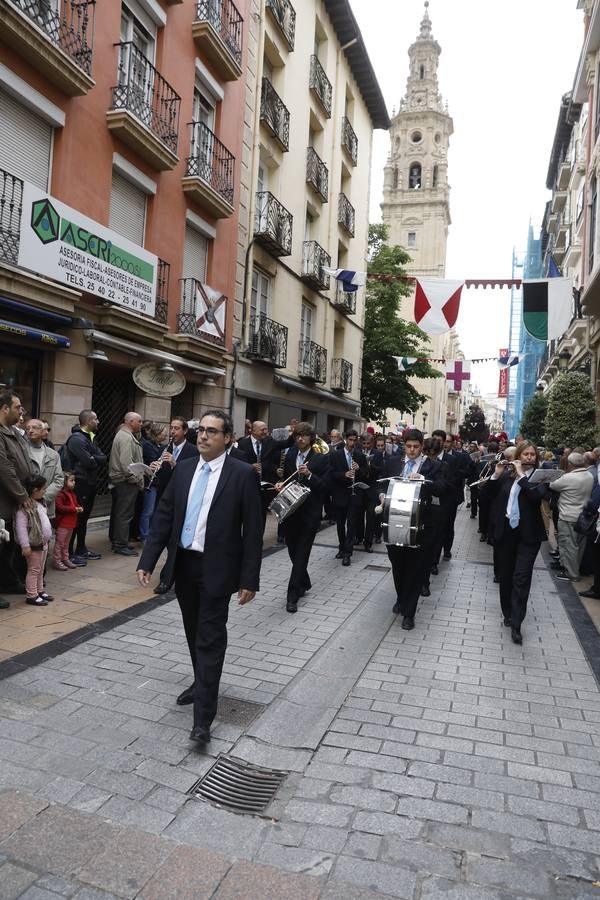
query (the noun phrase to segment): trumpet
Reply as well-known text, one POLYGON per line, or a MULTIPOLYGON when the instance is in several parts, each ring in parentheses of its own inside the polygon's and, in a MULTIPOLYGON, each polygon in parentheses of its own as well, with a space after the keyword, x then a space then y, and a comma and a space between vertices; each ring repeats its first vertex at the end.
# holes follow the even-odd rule
POLYGON ((506 468, 514 468, 514 465, 511 461, 504 459, 504 450, 496 454, 493 460, 489 460, 480 474, 479 479, 469 484, 470 488, 483 484, 491 479, 498 464, 502 464, 506 468))

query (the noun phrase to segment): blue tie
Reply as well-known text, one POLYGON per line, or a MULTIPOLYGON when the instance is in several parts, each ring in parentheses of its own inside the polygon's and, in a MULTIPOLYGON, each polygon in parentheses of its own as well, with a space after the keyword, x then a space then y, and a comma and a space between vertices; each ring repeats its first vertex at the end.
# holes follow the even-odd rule
POLYGON ((304 464, 305 458, 305 454, 303 453, 299 453, 297 457, 297 467, 299 467, 304 464))
POLYGON ((204 463, 199 476, 196 482, 193 493, 188 498, 186 513, 185 519, 181 534, 180 543, 183 548, 188 549, 193 542, 205 492, 211 472, 210 467, 208 463, 204 463))
POLYGON ((406 464, 404 473, 407 478, 410 474, 411 474, 414 467, 414 460, 409 460, 406 464))
POLYGON ((521 489, 520 485, 516 484, 513 496, 513 500, 509 516, 509 523, 511 528, 514 529, 518 527, 520 520, 520 512, 518 499, 521 489))

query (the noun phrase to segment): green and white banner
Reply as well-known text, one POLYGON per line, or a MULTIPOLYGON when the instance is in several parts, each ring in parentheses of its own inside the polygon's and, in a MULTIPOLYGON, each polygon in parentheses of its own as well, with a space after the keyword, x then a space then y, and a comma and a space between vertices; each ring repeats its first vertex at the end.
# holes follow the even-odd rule
POLYGON ((18 265, 65 284, 70 287, 139 313, 153 317, 155 310, 158 258, 120 235, 69 207, 25 181, 24 187, 18 265))

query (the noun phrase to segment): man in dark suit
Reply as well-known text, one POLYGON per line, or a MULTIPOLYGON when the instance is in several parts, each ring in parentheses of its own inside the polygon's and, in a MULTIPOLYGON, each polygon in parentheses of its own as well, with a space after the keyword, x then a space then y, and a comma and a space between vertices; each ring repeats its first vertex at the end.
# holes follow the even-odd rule
MULTIPOLYGON (((288 439, 278 441, 269 435, 267 423, 258 420, 253 422, 251 434, 238 440, 238 449, 245 454, 246 462, 252 465, 256 473, 259 489, 262 481, 274 484, 278 480, 276 471, 280 464, 282 451, 292 446, 294 441, 291 432, 288 439)), ((272 491, 265 489, 261 489, 261 506, 263 518, 263 532, 265 526, 268 507, 274 496, 272 491)))
POLYGON ((295 444, 286 454, 284 465, 284 480, 297 473, 299 483, 309 489, 311 493, 307 500, 285 520, 282 526, 292 566, 287 592, 286 610, 291 613, 297 612, 298 600, 312 587, 307 568, 314 539, 319 528, 324 498, 329 487, 329 454, 323 454, 311 448, 317 435, 311 423, 299 422, 294 429, 295 444))
POLYGON ((419 547, 407 547, 388 544, 387 550, 392 566, 392 571, 397 597, 393 612, 402 614, 403 618, 401 627, 405 630, 412 630, 419 597, 426 579, 426 569, 428 557, 428 548, 434 538, 431 508, 432 497, 442 496, 446 489, 446 484, 443 478, 442 469, 437 460, 426 458, 423 454, 423 433, 417 429, 409 429, 405 435, 405 456, 386 456, 384 466, 384 477, 401 477, 407 480, 415 480, 428 479, 421 485, 420 500, 422 505, 421 514, 423 529, 419 547))
POLYGON ((163 576, 169 586, 174 582, 195 676, 194 683, 177 698, 178 705, 194 703, 194 719, 190 739, 200 742, 210 741, 210 727, 217 710, 218 690, 227 643, 227 620, 231 594, 237 591, 240 605, 250 602, 259 588, 262 544, 260 505, 255 475, 247 464, 228 456, 226 451, 232 439, 233 425, 229 415, 220 410, 210 410, 202 417, 198 430, 199 460, 190 459, 178 464, 152 519, 150 530, 138 567, 138 581, 145 586, 163 549, 169 548, 163 576))
POLYGON ((453 498, 447 500, 448 506, 445 532, 443 538, 443 560, 450 560, 452 556, 452 548, 454 537, 454 527, 458 506, 464 502, 464 485, 470 469, 470 459, 468 455, 454 449, 455 438, 441 429, 437 429, 432 432, 432 437, 440 437, 443 443, 443 450, 438 458, 440 462, 448 463, 448 476, 449 482, 453 487, 453 498))
POLYGON ((496 467, 491 479, 479 489, 489 497, 491 504, 491 526, 494 545, 494 554, 499 583, 500 600, 505 625, 511 628, 511 636, 514 643, 522 644, 521 625, 526 613, 534 563, 540 548, 541 542, 547 539, 541 512, 541 501, 548 495, 544 484, 532 485, 528 480, 540 461, 537 449, 531 442, 521 442, 508 472, 501 462, 496 467))
POLYGON ((341 559, 343 566, 350 566, 356 534, 357 518, 362 511, 361 497, 351 489, 355 481, 364 481, 367 476, 367 463, 364 454, 357 446, 358 432, 352 429, 346 432, 344 443, 329 454, 329 470, 330 486, 338 537, 338 551, 335 558, 341 559))

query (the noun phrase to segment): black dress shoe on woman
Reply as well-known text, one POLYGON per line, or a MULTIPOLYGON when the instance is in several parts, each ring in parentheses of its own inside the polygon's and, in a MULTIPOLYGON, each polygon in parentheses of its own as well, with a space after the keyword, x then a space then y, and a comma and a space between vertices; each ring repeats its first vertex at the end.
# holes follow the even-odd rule
POLYGON ((521 632, 519 628, 513 626, 511 629, 511 638, 514 644, 522 645, 522 636, 521 632))
POLYGON ((162 582, 158 582, 160 583, 152 590, 156 594, 163 594, 168 592, 169 591, 169 587, 166 583, 162 582))
POLYGON ((405 616, 402 621, 401 626, 402 630, 411 630, 415 628, 414 618, 407 616, 405 616))
POLYGON ((286 608, 287 612, 292 613, 296 613, 297 611, 297 601, 288 599, 286 603, 286 608))
POLYGON ((188 705, 193 703, 194 697, 194 684, 185 689, 176 699, 176 705, 188 705))
POLYGON ((203 726, 194 726, 191 731, 189 736, 191 740, 195 741, 199 743, 209 743, 211 739, 210 730, 209 726, 205 725, 203 726))

